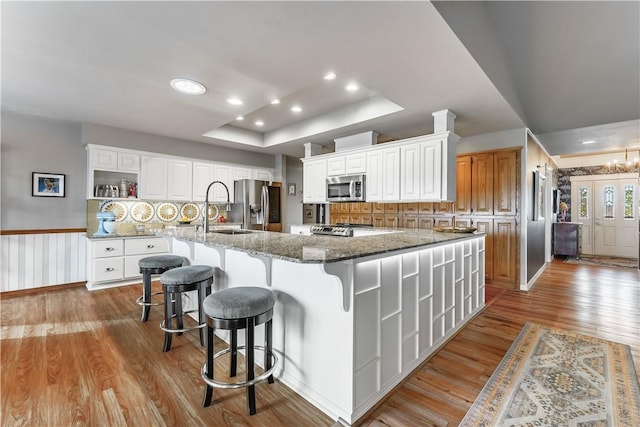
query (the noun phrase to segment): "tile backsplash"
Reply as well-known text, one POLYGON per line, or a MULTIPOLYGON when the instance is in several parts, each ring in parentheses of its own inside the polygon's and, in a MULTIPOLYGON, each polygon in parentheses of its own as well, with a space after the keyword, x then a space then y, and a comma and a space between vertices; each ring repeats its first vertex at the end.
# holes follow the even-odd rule
MULTIPOLYGON (((123 234, 135 233, 135 226, 141 224, 147 229, 160 229, 178 224, 183 219, 195 224, 202 219, 202 210, 205 203, 159 201, 155 200, 125 199, 88 199, 87 204, 87 233, 94 233, 99 226, 95 215, 99 212, 112 211, 116 216, 116 234, 123 234)), ((209 219, 214 222, 223 217, 228 217, 224 204, 209 204, 209 219)))

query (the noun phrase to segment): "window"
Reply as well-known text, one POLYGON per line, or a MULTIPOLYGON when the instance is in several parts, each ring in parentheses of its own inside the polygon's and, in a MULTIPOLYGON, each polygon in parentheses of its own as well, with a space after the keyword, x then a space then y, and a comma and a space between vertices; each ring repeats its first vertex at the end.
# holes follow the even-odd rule
POLYGON ((633 184, 628 184, 624 186, 623 192, 624 214, 623 218, 626 220, 631 220, 635 219, 634 211, 635 202, 634 198, 635 193, 635 189, 633 184))
POLYGON ((580 219, 584 220, 589 219, 589 191, 588 187, 584 186, 578 188, 579 196, 579 211, 578 215, 580 219))
POLYGON ((603 218, 612 220, 615 219, 615 189, 613 185, 607 185, 603 187, 603 218))

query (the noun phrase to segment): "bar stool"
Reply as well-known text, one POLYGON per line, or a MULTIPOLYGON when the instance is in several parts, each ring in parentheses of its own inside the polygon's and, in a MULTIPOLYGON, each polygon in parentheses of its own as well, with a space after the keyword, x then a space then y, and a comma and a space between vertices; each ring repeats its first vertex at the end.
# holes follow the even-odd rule
POLYGON ((275 382, 272 374, 277 365, 277 357, 272 350, 272 320, 275 297, 270 290, 259 287, 237 287, 221 290, 205 298, 204 308, 207 318, 207 359, 201 370, 201 375, 206 384, 202 406, 206 407, 210 405, 213 397, 213 387, 229 389, 247 387, 247 407, 249 415, 254 415, 256 411, 255 398, 255 384, 266 379, 271 383, 275 382), (246 372, 246 381, 232 383, 222 382, 214 380, 214 362, 216 358, 230 352, 231 356, 230 377, 234 377, 236 373, 237 361, 237 350, 245 348, 246 372), (231 347, 214 354, 214 329, 223 329, 231 331, 231 347), (255 378, 254 369, 254 348, 264 351, 264 361, 265 371, 259 376, 255 378), (254 346, 254 327, 265 322, 265 346, 254 346), (245 346, 237 346, 237 329, 245 329, 245 346))
POLYGON ((182 266, 184 260, 182 257, 174 255, 158 255, 141 258, 138 263, 143 279, 143 286, 142 295, 136 301, 137 304, 142 306, 142 313, 141 322, 147 322, 151 306, 163 305, 163 302, 152 302, 152 296, 162 294, 162 292, 151 292, 151 276, 164 273, 165 271, 182 266))
POLYGON ((206 325, 203 304, 205 297, 211 293, 211 286, 213 282, 214 268, 206 265, 191 265, 172 269, 163 273, 160 278, 163 287, 165 310, 165 318, 160 327, 165 333, 163 352, 170 351, 173 333, 181 334, 194 329, 200 329, 200 340, 201 346, 205 346, 204 329, 206 325), (198 308, 183 312, 182 301, 182 293, 198 290, 198 308), (198 311, 198 325, 184 328, 182 315, 198 311), (175 318, 177 325, 172 324, 175 318))

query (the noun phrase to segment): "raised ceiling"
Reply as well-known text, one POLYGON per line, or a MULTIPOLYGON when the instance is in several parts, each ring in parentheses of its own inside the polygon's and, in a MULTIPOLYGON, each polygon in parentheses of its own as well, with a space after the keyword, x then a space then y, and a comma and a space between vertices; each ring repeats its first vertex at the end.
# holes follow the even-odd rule
POLYGON ((582 151, 575 128, 598 128, 602 143, 589 149, 603 151, 640 145, 639 3, 635 2, 562 2, 396 2, 2 2, 2 109, 70 121, 100 124, 246 150, 303 156, 302 143, 313 142, 331 147, 334 138, 374 129, 385 139, 397 139, 433 132, 431 112, 448 108, 457 114, 456 133, 465 136, 529 126, 552 155, 582 151), (204 95, 192 97, 174 92, 168 82, 175 77, 191 77, 208 87, 204 95), (344 84, 354 79, 363 87, 356 94, 343 91, 344 84), (243 98, 243 106, 230 106, 225 100, 231 95, 243 98), (330 83, 321 78, 330 69, 339 77, 330 83), (294 102, 304 108, 300 114, 288 110, 294 102), (610 126, 617 128, 616 138, 608 139, 610 126), (261 129, 252 124, 257 118, 266 121, 261 129), (278 106, 269 104, 274 97, 282 100, 278 106))

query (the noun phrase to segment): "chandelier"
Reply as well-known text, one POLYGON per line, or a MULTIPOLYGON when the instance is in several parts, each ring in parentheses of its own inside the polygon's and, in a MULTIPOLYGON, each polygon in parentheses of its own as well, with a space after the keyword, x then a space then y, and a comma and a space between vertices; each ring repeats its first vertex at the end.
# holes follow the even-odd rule
MULTIPOLYGON (((637 171, 640 167, 640 162, 638 156, 632 161, 628 159, 628 149, 625 149, 625 155, 624 162, 619 162, 616 160, 607 163, 610 172, 615 173, 626 173, 633 172, 637 171)), ((640 155, 640 149, 639 152, 640 155)))

